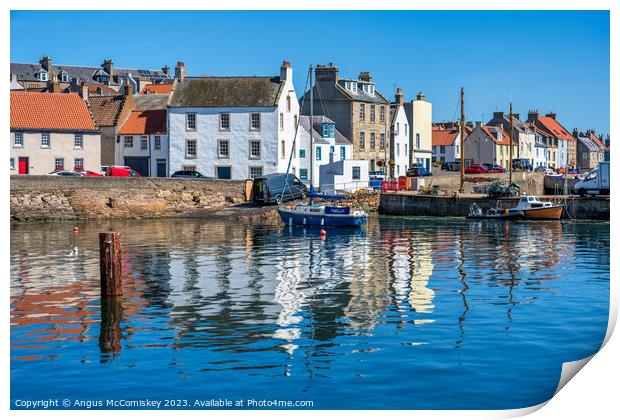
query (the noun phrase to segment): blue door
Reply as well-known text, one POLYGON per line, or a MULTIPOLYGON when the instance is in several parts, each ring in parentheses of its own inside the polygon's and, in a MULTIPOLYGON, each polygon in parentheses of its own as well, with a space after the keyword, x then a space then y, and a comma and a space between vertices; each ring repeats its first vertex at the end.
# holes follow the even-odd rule
POLYGON ((220 179, 231 179, 231 167, 227 167, 221 166, 222 167, 217 167, 217 178, 220 179))

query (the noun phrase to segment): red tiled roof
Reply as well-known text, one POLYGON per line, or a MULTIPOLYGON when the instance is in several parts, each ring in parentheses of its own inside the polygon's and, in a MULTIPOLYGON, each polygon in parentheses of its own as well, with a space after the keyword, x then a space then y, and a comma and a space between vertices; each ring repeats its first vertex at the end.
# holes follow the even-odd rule
POLYGON ((132 111, 129 117, 118 133, 121 135, 144 134, 157 134, 166 132, 166 110, 143 110, 141 111, 132 111))
POLYGON ((173 84, 147 84, 143 89, 141 93, 144 94, 150 93, 153 94, 169 94, 171 93, 173 88, 173 84))
POLYGON ((452 146, 455 140, 459 133, 459 130, 451 129, 448 130, 444 129, 432 129, 432 146, 452 146))
MULTIPOLYGON (((499 145, 509 145, 510 143, 510 137, 508 133, 506 133, 503 129, 501 130, 502 134, 501 136, 501 140, 498 140, 496 136, 488 129, 491 128, 497 129, 497 127, 487 126, 481 126, 482 130, 486 133, 488 137, 492 138, 495 143, 499 145)), ((514 141, 513 143, 513 147, 515 145, 514 141)))
POLYGON ((113 126, 117 124, 117 119, 122 110, 127 97, 123 95, 117 95, 111 96, 107 95, 101 96, 89 96, 88 101, 95 120, 99 126, 113 126))
POLYGON ((538 121, 545 127, 545 129, 555 137, 562 140, 575 140, 573 136, 557 121, 553 118, 545 116, 546 117, 538 117, 538 121))
POLYGON ((99 94, 96 89, 100 89, 101 94, 117 95, 120 93, 119 92, 112 88, 104 84, 95 82, 84 82, 84 84, 88 89, 89 95, 95 95, 99 94))
POLYGON ((589 136, 591 140, 597 144, 600 148, 605 148, 605 146, 603 142, 601 140, 594 132, 590 132, 589 136))
POLYGON ((10 127, 20 129, 96 130, 96 128, 86 103, 76 94, 52 93, 42 93, 11 91, 10 96, 10 127))

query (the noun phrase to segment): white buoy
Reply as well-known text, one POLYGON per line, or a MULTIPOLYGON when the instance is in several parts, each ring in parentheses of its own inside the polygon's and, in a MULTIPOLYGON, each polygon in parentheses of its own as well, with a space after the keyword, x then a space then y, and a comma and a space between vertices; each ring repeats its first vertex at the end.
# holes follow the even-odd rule
POLYGON ((324 224, 324 218, 321 218, 321 226, 325 225, 324 224))
POLYGON ((289 226, 292 226, 293 222, 293 218, 291 216, 289 219, 289 226))
POLYGON ((306 218, 304 217, 303 221, 303 225, 306 225, 306 218))

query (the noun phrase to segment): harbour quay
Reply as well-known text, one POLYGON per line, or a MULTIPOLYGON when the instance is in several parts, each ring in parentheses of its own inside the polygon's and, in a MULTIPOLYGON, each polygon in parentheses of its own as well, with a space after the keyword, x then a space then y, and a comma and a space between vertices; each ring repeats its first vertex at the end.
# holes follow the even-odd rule
MULTIPOLYGON (((462 217, 467 217, 470 207, 475 204, 482 208, 500 207, 505 208, 511 208, 515 206, 520 197, 492 198, 482 194, 454 194, 450 196, 439 196, 425 195, 410 191, 400 191, 396 192, 382 192, 379 202, 379 214, 386 215, 413 216, 462 217)), ((585 197, 552 195, 554 196, 541 196, 543 200, 564 203, 562 218, 569 219, 610 220, 610 196, 585 197)))

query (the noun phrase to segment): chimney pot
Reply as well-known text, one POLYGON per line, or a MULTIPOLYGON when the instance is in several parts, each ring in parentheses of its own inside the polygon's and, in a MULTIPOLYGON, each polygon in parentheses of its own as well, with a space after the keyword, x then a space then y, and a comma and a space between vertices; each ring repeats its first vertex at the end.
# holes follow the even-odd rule
POLYGON ((421 90, 417 95, 417 100, 425 100, 425 96, 423 92, 421 90))

